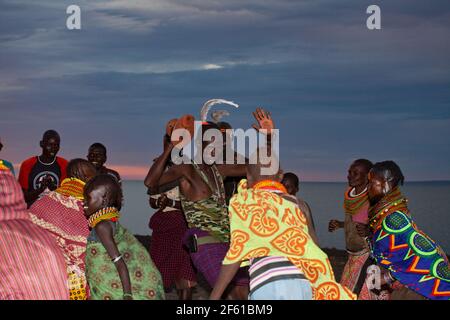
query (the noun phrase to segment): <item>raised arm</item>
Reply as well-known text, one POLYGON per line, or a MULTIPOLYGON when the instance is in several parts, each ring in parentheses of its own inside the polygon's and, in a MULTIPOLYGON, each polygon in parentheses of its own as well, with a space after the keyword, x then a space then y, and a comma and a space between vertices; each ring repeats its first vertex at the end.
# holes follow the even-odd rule
MULTIPOLYGON (((257 124, 253 124, 252 127, 259 132, 264 133, 267 137, 267 144, 269 152, 272 150, 270 148, 272 140, 273 130, 275 127, 273 120, 270 113, 261 108, 257 108, 253 115, 257 122, 257 124)), ((247 164, 222 164, 217 166, 219 171, 224 178, 229 176, 232 177, 246 176, 246 168, 247 164)))
POLYGON ((179 179, 183 176, 183 171, 184 165, 175 165, 171 167, 166 171, 164 171, 170 158, 174 146, 170 143, 164 150, 164 151, 155 161, 151 167, 146 177, 144 182, 146 186, 150 189, 152 194, 155 193, 159 193, 157 189, 161 186, 175 181, 179 179))

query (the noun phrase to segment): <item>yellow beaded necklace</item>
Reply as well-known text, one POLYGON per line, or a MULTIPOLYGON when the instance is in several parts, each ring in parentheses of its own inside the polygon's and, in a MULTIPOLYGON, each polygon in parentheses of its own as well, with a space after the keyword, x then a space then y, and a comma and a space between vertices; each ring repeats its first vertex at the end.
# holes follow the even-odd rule
POLYGON ((88 220, 88 225, 89 223, 90 228, 94 228, 98 223, 104 220, 110 220, 115 222, 116 221, 120 218, 120 214, 116 207, 107 207, 102 209, 101 209, 95 213, 90 216, 88 220))

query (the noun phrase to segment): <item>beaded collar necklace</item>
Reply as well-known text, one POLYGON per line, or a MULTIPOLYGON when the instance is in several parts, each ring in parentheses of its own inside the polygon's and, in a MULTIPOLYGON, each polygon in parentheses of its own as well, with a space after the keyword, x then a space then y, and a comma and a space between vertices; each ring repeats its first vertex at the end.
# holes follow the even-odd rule
POLYGON ((279 182, 271 180, 262 180, 254 185, 253 188, 253 189, 258 190, 263 190, 275 192, 288 193, 287 190, 284 185, 279 182))
POLYGON ((79 200, 83 200, 84 198, 83 192, 84 190, 85 182, 79 179, 75 178, 67 178, 62 181, 61 185, 57 190, 56 188, 56 192, 65 196, 70 196, 74 197, 79 200))
POLYGON ((118 221, 119 217, 120 219, 120 214, 117 208, 113 207, 107 207, 102 209, 101 209, 95 213, 90 216, 88 220, 88 225, 89 223, 90 228, 94 228, 98 223, 104 220, 110 220, 114 222, 118 221))

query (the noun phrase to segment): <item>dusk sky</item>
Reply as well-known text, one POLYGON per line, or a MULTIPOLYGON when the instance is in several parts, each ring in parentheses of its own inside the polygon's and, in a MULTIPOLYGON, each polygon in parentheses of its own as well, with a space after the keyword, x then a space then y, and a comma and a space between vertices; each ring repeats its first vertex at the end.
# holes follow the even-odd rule
POLYGON ((249 128, 254 121, 251 113, 258 105, 270 110, 280 131, 281 163, 285 171, 294 171, 305 181, 344 181, 351 160, 363 157, 373 161, 394 160, 399 164, 408 180, 450 180, 450 2, 414 0, 363 1, 310 0, 306 1, 269 0, 114 0, 108 1, 0 0, 0 136, 5 146, 0 156, 18 165, 26 158, 40 153, 39 142, 45 129, 57 129, 62 139, 60 156, 67 158, 85 157, 90 144, 102 141, 108 148, 108 165, 118 170, 125 179, 143 179, 154 157, 160 154, 165 123, 170 119, 188 113, 198 116, 203 103, 210 98, 222 98, 234 101, 241 106, 236 110, 220 106, 232 114, 224 119, 237 128, 249 128), (81 30, 68 30, 66 9, 71 3, 81 7, 81 30), (381 30, 367 30, 367 6, 377 4, 381 9, 381 30))

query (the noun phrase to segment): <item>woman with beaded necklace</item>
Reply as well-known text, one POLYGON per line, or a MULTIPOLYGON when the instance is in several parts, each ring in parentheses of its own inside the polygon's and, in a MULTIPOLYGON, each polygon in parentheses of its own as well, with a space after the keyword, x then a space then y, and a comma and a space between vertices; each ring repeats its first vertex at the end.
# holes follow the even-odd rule
POLYGON ((55 238, 64 255, 67 266, 68 282, 71 300, 85 300, 89 297, 89 292, 85 275, 85 258, 87 239, 89 232, 88 226, 83 211, 83 189, 86 182, 93 177, 96 173, 95 167, 85 159, 72 159, 67 166, 67 173, 68 177, 62 181, 61 186, 54 191, 50 191, 32 205, 29 210, 31 219, 34 223, 49 231, 55 238))
POLYGON ((369 213, 369 226, 361 225, 356 226, 361 236, 367 237, 373 257, 381 268, 377 286, 390 286, 393 291, 391 295, 391 300, 420 300, 424 299, 439 300, 448 300, 450 296, 450 268, 448 260, 444 252, 434 241, 418 228, 412 219, 407 204, 407 200, 403 195, 400 188, 404 181, 404 177, 398 165, 392 161, 384 161, 375 164, 369 174, 368 194, 371 205, 369 213))
POLYGON ((84 210, 91 230, 88 240, 86 259, 86 273, 91 292, 91 300, 116 300, 120 299, 129 300, 153 300, 164 299, 164 291, 161 276, 146 250, 140 242, 118 222, 122 201, 122 190, 116 179, 109 175, 99 175, 87 183, 84 190, 85 202, 84 210))

